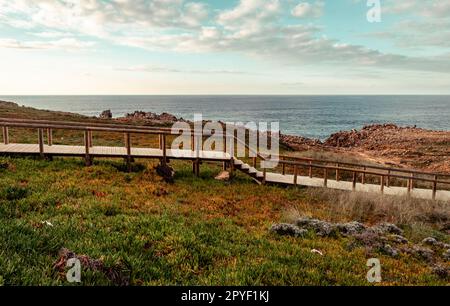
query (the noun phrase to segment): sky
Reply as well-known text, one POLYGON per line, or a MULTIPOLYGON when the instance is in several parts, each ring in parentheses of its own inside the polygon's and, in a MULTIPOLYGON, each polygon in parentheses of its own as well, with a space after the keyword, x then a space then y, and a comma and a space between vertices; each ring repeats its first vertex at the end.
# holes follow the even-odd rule
POLYGON ((450 94, 450 0, 217 0, 0 0, 0 95, 177 94, 435 94, 450 94), (382 11, 377 14, 378 4, 382 11))

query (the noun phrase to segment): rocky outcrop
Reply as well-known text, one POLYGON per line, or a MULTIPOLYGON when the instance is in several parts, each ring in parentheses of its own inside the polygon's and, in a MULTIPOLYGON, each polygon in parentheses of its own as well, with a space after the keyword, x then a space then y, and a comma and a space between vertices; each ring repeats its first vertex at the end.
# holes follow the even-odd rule
POLYGON ((183 119, 182 118, 178 118, 174 115, 164 112, 160 114, 153 113, 153 112, 136 111, 132 113, 127 113, 123 118, 123 119, 128 120, 149 121, 156 121, 169 123, 173 123, 179 121, 183 121, 183 119))
POLYGON ((284 134, 280 134, 280 144, 294 150, 302 150, 314 147, 318 147, 322 146, 322 142, 318 139, 313 139, 300 136, 290 135, 284 134))
POLYGON ((370 227, 356 221, 341 223, 334 223, 308 217, 301 217, 291 223, 286 223, 274 224, 270 229, 271 232, 281 235, 288 235, 296 237, 306 237, 307 232, 310 231, 321 237, 335 237, 342 236, 350 238, 349 249, 353 249, 356 247, 364 247, 367 253, 377 252, 392 257, 396 257, 402 254, 407 254, 434 266, 450 260, 450 245, 440 241, 432 237, 425 238, 421 244, 415 244, 408 241, 403 235, 403 230, 394 224, 390 223, 380 223, 370 227))
POLYGON ((364 126, 361 130, 342 131, 332 134, 323 144, 327 146, 338 147, 354 147, 359 145, 372 134, 380 131, 404 129, 394 124, 388 123, 386 124, 376 124, 364 126))
POLYGON ((100 119, 112 119, 112 114, 111 110, 104 110, 99 116, 100 119))
POLYGON ((305 229, 301 229, 297 226, 292 224, 286 223, 281 223, 279 224, 275 224, 271 226, 270 231, 271 232, 281 235, 287 235, 297 237, 303 236, 308 231, 305 229))

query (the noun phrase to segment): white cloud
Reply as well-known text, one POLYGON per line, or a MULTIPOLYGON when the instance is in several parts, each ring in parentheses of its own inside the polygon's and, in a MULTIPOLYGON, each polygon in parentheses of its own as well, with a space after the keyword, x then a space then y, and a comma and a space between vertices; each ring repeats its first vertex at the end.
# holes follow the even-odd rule
POLYGON ((19 41, 15 39, 5 38, 0 38, 0 48, 25 49, 54 49, 65 50, 70 51, 83 49, 92 47, 96 43, 82 41, 72 38, 63 38, 58 40, 46 41, 19 41))
POLYGON ((301 18, 316 18, 322 16, 323 12, 324 4, 322 1, 317 1, 312 4, 308 2, 304 2, 300 3, 292 9, 291 14, 296 17, 301 18))

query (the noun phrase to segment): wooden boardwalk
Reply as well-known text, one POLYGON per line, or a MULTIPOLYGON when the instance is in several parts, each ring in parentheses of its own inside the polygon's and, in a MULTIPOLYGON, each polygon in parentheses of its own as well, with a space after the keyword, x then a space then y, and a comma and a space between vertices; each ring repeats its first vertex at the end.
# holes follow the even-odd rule
POLYGON ((210 136, 203 133, 191 133, 192 140, 190 149, 183 149, 171 150, 166 142, 169 135, 178 136, 168 128, 102 123, 51 121, 22 119, 0 118, 0 124, 3 134, 3 144, 0 144, 0 154, 9 155, 34 155, 42 157, 65 156, 81 157, 85 159, 87 166, 91 164, 93 158, 101 157, 112 158, 124 158, 130 171, 132 161, 137 158, 159 159, 163 164, 173 159, 190 160, 193 164, 194 174, 199 175, 201 161, 222 162, 224 169, 229 168, 232 176, 234 169, 240 170, 260 184, 266 183, 288 185, 318 187, 352 191, 379 193, 390 195, 404 195, 418 198, 450 201, 450 174, 432 173, 409 169, 391 168, 378 165, 365 165, 287 156, 279 156, 278 169, 282 167, 282 173, 261 166, 269 159, 255 151, 244 142, 246 149, 254 155, 252 165, 234 157, 235 144, 242 143, 235 135, 226 135, 227 139, 232 141, 231 149, 223 147, 223 151, 212 151, 202 150, 202 138, 210 136), (84 145, 57 145, 53 144, 52 130, 84 131, 84 145), (94 146, 92 132, 120 133, 124 135, 124 146, 94 146), (37 144, 14 143, 10 141, 9 128, 16 128, 37 129, 37 144), (159 148, 134 147, 131 142, 131 134, 152 135, 159 135, 159 148), (301 170, 309 172, 308 176, 300 175, 301 170), (47 135, 47 143, 43 142, 45 131, 47 135), (330 179, 331 173, 335 173, 334 179, 330 179), (349 174, 353 178, 348 181, 349 174), (294 172, 286 173, 288 169, 294 172), (406 181, 408 187, 403 187, 406 181), (377 178, 380 183, 375 184, 377 178))
MULTIPOLYGON (((186 159, 190 160, 197 159, 215 161, 230 161, 231 159, 230 154, 224 152, 210 151, 199 151, 198 154, 194 151, 188 150, 176 150, 166 149, 166 159, 186 159)), ((44 145, 43 149, 45 156, 65 156, 84 157, 86 153, 85 150, 85 146, 55 145, 44 145)), ((27 155, 40 155, 40 148, 38 144, 19 144, 11 143, 9 144, 0 144, 0 153, 8 154, 27 155)), ((93 157, 128 157, 127 148, 123 147, 103 146, 94 146, 89 148, 89 155, 93 157)), ((153 158, 158 159, 163 158, 163 150, 154 148, 146 148, 130 147, 130 157, 135 158, 153 158)))

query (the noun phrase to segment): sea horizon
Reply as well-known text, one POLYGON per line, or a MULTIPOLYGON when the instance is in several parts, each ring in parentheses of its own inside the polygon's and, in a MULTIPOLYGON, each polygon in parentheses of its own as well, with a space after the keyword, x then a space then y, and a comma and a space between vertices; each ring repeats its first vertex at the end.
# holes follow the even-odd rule
POLYGON ((450 95, 32 95, 24 95, 16 96, 6 95, 0 96, 0 100, 8 101, 35 108, 57 111, 66 111, 88 116, 98 116, 103 110, 111 110, 114 118, 136 111, 160 113, 167 112, 191 121, 195 114, 202 114, 203 119, 216 121, 237 122, 279 122, 282 133, 324 140, 332 134, 344 130, 360 129, 365 125, 380 123, 392 123, 404 126, 413 126, 435 130, 450 130, 448 119, 450 115, 450 95))

